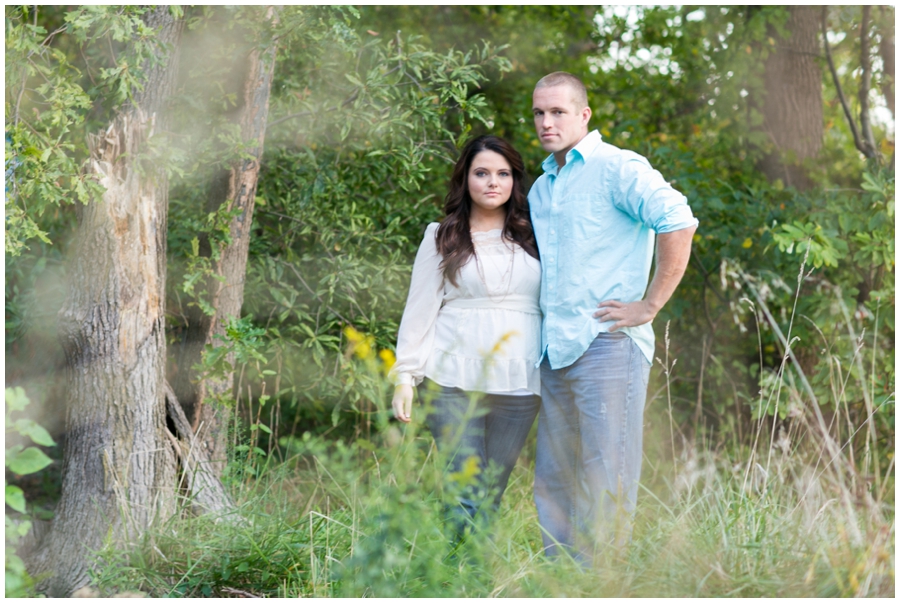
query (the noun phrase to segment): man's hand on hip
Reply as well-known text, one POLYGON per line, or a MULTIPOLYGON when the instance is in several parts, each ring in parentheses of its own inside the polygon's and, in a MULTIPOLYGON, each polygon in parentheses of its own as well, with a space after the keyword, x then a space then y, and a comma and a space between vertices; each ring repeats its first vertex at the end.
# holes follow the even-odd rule
POLYGON ((593 314, 594 318, 599 318, 601 322, 616 322, 608 330, 614 332, 623 327, 633 327, 648 323, 656 316, 657 311, 653 309, 647 299, 628 303, 612 300, 608 300, 598 304, 599 310, 593 314))
POLYGON ((657 236, 657 268, 643 300, 628 303, 612 300, 604 301, 597 305, 600 309, 592 315, 604 322, 617 321, 608 331, 613 332, 620 328, 638 326, 650 322, 670 298, 682 277, 689 260, 692 238, 697 226, 692 226, 657 236))

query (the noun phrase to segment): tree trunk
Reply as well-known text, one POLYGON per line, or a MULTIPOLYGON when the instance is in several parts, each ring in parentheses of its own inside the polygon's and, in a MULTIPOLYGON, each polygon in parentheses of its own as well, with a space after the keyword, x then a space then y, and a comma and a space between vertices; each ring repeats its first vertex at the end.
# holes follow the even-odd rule
POLYGON ((175 50, 145 72, 144 86, 133 106, 123 110, 104 133, 92 138, 90 168, 107 190, 101 198, 83 207, 69 271, 67 298, 58 316, 60 337, 67 359, 67 431, 62 480, 62 495, 51 527, 32 560, 31 573, 51 573, 41 586, 50 596, 66 596, 87 583, 92 551, 99 549, 109 536, 116 542, 135 542, 152 523, 161 523, 174 512, 175 458, 166 434, 166 410, 164 393, 167 182, 164 170, 137 164, 155 131, 165 130, 164 103, 172 90, 182 24, 165 6, 150 9, 143 20, 158 32, 159 40, 175 50))
POLYGON ((895 40, 893 7, 879 6, 880 18, 879 28, 881 39, 879 46, 879 53, 883 62, 883 72, 880 86, 888 107, 893 117, 895 113, 895 40))
POLYGON ((861 80, 858 95, 860 106, 860 133, 868 152, 865 156, 880 159, 880 154, 877 149, 871 125, 869 102, 869 92, 871 87, 872 71, 871 64, 869 28, 871 13, 871 6, 866 5, 862 7, 862 16, 860 26, 860 60, 861 80))
MULTIPOLYGON (((180 369, 174 384, 178 396, 216 475, 220 475, 225 466, 229 407, 219 403, 216 399, 231 398, 235 386, 233 372, 223 376, 202 378, 191 367, 200 363, 203 350, 208 345, 218 347, 224 344, 215 335, 225 336, 225 327, 230 320, 239 318, 242 306, 251 227, 266 127, 276 48, 274 41, 264 51, 254 47, 245 57, 239 103, 233 119, 241 126, 242 139, 252 147, 248 158, 217 174, 211 183, 207 207, 210 213, 224 207, 237 213, 230 223, 230 243, 221 247, 213 268, 217 278, 208 279, 209 302, 215 313, 210 317, 194 306, 188 315, 189 323, 185 341, 177 363, 180 369)), ((214 256, 207 236, 201 240, 201 253, 208 257, 214 256)), ((266 15, 267 22, 273 22, 278 17, 274 7, 268 7, 266 15)), ((227 359, 233 366, 234 358, 231 354, 227 359)))
POLYGON ((776 45, 764 64, 764 78, 765 96, 762 106, 765 132, 774 149, 760 161, 759 168, 772 181, 780 178, 785 184, 803 190, 813 185, 802 166, 803 161, 816 157, 823 144, 823 120, 822 77, 819 62, 820 50, 818 40, 820 25, 821 7, 797 5, 787 7, 790 15, 786 25, 788 36, 782 39, 771 26, 769 33, 776 45))

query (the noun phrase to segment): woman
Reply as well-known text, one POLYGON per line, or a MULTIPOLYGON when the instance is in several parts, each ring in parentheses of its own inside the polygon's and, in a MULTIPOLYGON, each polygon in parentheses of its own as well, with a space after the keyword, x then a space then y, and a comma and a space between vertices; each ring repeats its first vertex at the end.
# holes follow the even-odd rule
POLYGON ((432 401, 432 411, 425 419, 440 451, 449 457, 447 470, 463 484, 457 501, 466 514, 455 513, 458 534, 485 505, 496 508, 540 406, 540 374, 536 364, 540 354, 541 313, 539 307, 541 267, 529 215, 522 158, 509 143, 495 136, 480 136, 466 145, 455 167, 445 201, 445 220, 428 225, 414 264, 409 294, 398 335, 397 360, 391 373, 395 388, 392 404, 395 417, 408 424, 411 417, 414 385, 418 385, 420 398, 432 401))

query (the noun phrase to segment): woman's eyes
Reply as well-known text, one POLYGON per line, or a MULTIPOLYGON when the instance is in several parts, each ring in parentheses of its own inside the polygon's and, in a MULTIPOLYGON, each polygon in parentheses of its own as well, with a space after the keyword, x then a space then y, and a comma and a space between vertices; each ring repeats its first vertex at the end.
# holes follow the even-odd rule
MULTIPOLYGON (((488 172, 479 170, 475 172, 475 176, 480 177, 488 176, 489 174, 488 172)), ((498 173, 499 176, 506 177, 510 177, 512 173, 503 171, 498 173)))

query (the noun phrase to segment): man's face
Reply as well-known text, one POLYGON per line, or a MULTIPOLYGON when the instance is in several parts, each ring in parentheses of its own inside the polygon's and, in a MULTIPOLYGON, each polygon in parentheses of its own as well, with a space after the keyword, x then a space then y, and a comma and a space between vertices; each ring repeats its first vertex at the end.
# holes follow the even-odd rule
POLYGON ((572 148, 588 133, 587 125, 592 111, 587 107, 578 107, 574 99, 574 95, 570 86, 564 84, 556 86, 536 88, 533 94, 533 112, 536 131, 544 150, 563 157, 572 148))

